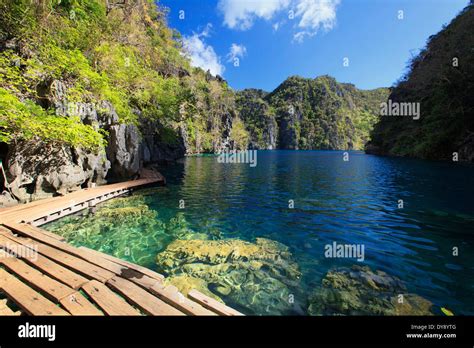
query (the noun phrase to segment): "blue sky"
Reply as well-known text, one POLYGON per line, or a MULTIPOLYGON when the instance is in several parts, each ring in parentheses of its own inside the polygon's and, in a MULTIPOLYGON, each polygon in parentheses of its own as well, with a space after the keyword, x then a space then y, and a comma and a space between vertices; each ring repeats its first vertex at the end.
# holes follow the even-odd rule
POLYGON ((447 24, 468 4, 469 0, 162 0, 158 2, 169 8, 168 23, 183 35, 185 46, 194 65, 222 75, 233 89, 258 88, 271 91, 289 76, 296 75, 312 78, 326 74, 333 76, 340 82, 350 82, 363 90, 392 85, 403 75, 408 60, 425 46, 427 38, 441 30, 443 24, 447 24))

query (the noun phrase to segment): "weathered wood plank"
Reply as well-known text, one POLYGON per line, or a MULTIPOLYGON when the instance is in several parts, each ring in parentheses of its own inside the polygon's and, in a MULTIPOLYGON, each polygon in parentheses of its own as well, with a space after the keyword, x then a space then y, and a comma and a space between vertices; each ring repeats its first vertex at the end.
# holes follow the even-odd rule
MULTIPOLYGON (((114 260, 104 257, 105 254, 86 248, 76 248, 66 243, 61 242, 54 239, 37 231, 39 229, 31 229, 31 226, 24 224, 8 224, 7 227, 20 235, 29 237, 40 242, 78 257, 86 261, 123 277, 129 279, 146 288, 153 286, 156 281, 162 281, 156 274, 154 279, 143 274, 143 269, 147 270, 143 266, 141 271, 137 270, 140 266, 128 263, 126 264, 120 264, 114 260)), ((149 273, 154 273, 150 271, 149 273)))
POLYGON ((79 190, 60 197, 55 197, 9 208, 0 212, 0 220, 2 223, 13 222, 29 222, 65 209, 83 203, 87 206, 86 202, 100 196, 108 195, 111 199, 113 192, 131 189, 135 187, 143 186, 155 183, 162 183, 165 181, 161 178, 149 178, 142 179, 85 189, 79 190))
POLYGON ((86 292, 89 297, 108 315, 129 315, 131 316, 140 315, 139 311, 135 309, 123 299, 117 295, 105 285, 97 281, 93 280, 82 286, 83 291, 86 292))
POLYGON ((83 284, 89 281, 85 278, 58 264, 46 257, 38 253, 32 254, 30 248, 15 242, 7 238, 3 235, 4 231, 0 231, 0 246, 11 253, 17 253, 18 258, 19 257, 30 265, 38 269, 42 272, 59 281, 75 289, 79 289, 82 284, 83 284))
POLYGON ((61 305, 69 312, 73 315, 82 316, 86 315, 99 316, 105 315, 96 307, 90 302, 79 292, 76 292, 60 300, 61 305))
POLYGON ((38 252, 60 264, 67 267, 88 278, 92 278, 104 282, 113 277, 114 273, 111 272, 72 255, 36 241, 26 238, 15 237, 14 235, 2 234, 7 238, 20 244, 27 246, 35 245, 38 252))
POLYGON ((87 250, 88 251, 97 255, 98 256, 102 257, 119 264, 135 270, 151 278, 161 281, 165 278, 164 276, 147 268, 118 258, 110 255, 103 252, 100 252, 80 245, 79 249, 87 250))
POLYGON ((159 297, 164 301, 176 308, 187 314, 192 315, 199 315, 212 316, 217 314, 192 301, 179 292, 177 288, 173 286, 165 286, 161 284, 157 284, 150 288, 151 292, 159 297))
POLYGON ((17 305, 30 315, 68 315, 68 313, 23 283, 15 277, 7 272, 3 269, 0 269, 0 289, 17 305))
POLYGON ((182 315, 185 314, 162 301, 137 285, 125 279, 118 277, 114 277, 107 281, 107 285, 114 289, 116 291, 120 293, 129 301, 149 315, 182 315))
POLYGON ((13 231, 0 227, 0 247, 11 253, 18 253, 17 257, 3 262, 3 266, 14 274, 5 271, 4 277, 9 277, 20 283, 23 290, 35 293, 34 288, 59 303, 73 314, 99 315, 103 313, 77 290, 84 286, 92 295, 85 293, 101 308, 106 307, 110 313, 119 312, 123 314, 123 310, 117 310, 116 306, 126 304, 129 308, 124 311, 131 315, 130 307, 134 314, 141 314, 131 304, 148 314, 155 315, 180 315, 184 314, 205 315, 221 314, 230 315, 240 315, 240 313, 198 292, 191 292, 190 298, 185 298, 174 286, 163 286, 163 276, 144 267, 86 248, 76 248, 68 244, 63 237, 22 222, 38 224, 67 215, 76 211, 120 195, 132 188, 158 182, 165 182, 162 176, 82 190, 60 197, 56 197, 19 206, 0 210, 0 223, 13 231), (17 276, 30 284, 31 288, 15 277, 17 276), (68 291, 65 297, 64 289, 68 291), (126 298, 121 298, 118 293, 126 298))
POLYGON ((0 316, 17 316, 21 315, 21 312, 19 311, 14 312, 12 309, 7 306, 7 300, 5 299, 1 300, 0 301, 0 316))
POLYGON ((210 297, 203 294, 197 290, 193 289, 188 293, 188 297, 197 302, 206 308, 218 314, 228 316, 232 316, 243 315, 243 314, 210 297))
POLYGON ((7 253, 3 250, 0 250, 0 264, 1 264, 8 269, 18 277, 22 279, 22 281, 31 287, 40 292, 50 299, 57 302, 63 298, 76 292, 75 290, 51 278, 18 259, 12 255, 7 253))
POLYGON ((65 238, 59 235, 49 231, 33 226, 29 224, 24 224, 27 225, 29 229, 37 231, 39 233, 45 234, 45 235, 61 242, 66 242, 65 238))

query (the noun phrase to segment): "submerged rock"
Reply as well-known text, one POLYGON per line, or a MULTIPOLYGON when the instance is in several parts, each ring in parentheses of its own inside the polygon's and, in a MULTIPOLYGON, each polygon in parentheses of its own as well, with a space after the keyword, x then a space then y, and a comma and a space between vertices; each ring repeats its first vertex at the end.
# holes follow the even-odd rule
POLYGON ((169 281, 184 291, 182 279, 189 280, 199 279, 199 290, 203 292, 212 292, 214 297, 226 298, 247 308, 249 312, 257 314, 275 314, 294 313, 295 307, 290 299, 295 296, 292 288, 297 286, 301 274, 287 247, 277 242, 262 238, 256 238, 256 244, 236 239, 222 240, 177 240, 168 245, 165 251, 157 255, 157 262, 159 270, 171 275, 169 281))
POLYGON ((95 214, 96 218, 107 219, 118 222, 125 219, 125 222, 136 219, 152 219, 156 218, 156 212, 149 209, 147 205, 143 204, 139 204, 139 205, 131 207, 127 207, 105 208, 100 210, 95 214))
POLYGON ((151 188, 138 191, 141 193, 130 196, 117 198, 98 205, 90 213, 84 212, 79 215, 72 215, 46 225, 44 228, 63 236, 74 245, 86 246, 147 267, 154 267, 156 253, 163 250, 167 244, 178 238, 188 239, 197 238, 206 238, 205 235, 197 234, 188 228, 187 222, 182 214, 178 214, 175 218, 165 221, 160 218, 157 212, 149 207, 147 194, 151 196, 156 195, 157 188, 151 188))
POLYGON ((374 272, 368 267, 353 266, 350 270, 346 268, 329 271, 322 282, 322 286, 318 287, 309 298, 308 314, 313 315, 434 315, 431 311, 432 303, 418 295, 408 293, 404 284, 397 278, 379 270, 374 272))
POLYGON ((187 275, 183 274, 184 275, 173 276, 165 278, 164 283, 176 286, 180 292, 187 296, 190 291, 194 289, 199 291, 206 295, 215 299, 223 303, 222 299, 214 294, 208 289, 207 284, 204 280, 187 275))

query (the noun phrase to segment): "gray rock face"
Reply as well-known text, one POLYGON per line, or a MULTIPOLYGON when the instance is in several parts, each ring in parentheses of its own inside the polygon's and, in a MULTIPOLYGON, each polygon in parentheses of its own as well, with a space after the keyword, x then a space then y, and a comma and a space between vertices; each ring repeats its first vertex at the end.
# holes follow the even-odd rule
POLYGON ((174 143, 169 141, 165 141, 162 137, 163 132, 162 128, 159 124, 155 124, 151 122, 142 121, 142 125, 140 129, 142 136, 140 147, 140 155, 144 165, 161 163, 172 162, 180 158, 184 157, 187 152, 188 147, 187 140, 187 131, 185 127, 180 127, 178 135, 174 143))
POLYGON ((110 167, 110 163, 102 152, 97 155, 68 147, 61 147, 49 145, 38 141, 30 141, 26 142, 20 142, 15 145, 11 145, 6 159, 7 175, 13 195, 20 201, 24 202, 68 193, 84 187, 90 187, 92 183, 101 184, 105 183, 105 177, 110 167))
POLYGON ((119 117, 112 104, 108 101, 103 100, 98 103, 86 102, 72 102, 67 99, 67 85, 63 82, 59 80, 54 80, 49 84, 48 84, 43 92, 44 96, 49 100, 49 104, 54 107, 57 115, 64 116, 78 116, 84 124, 91 125, 101 128, 106 128, 112 125, 119 123, 119 117))
POLYGON ((249 147, 252 149, 276 149, 279 133, 278 126, 275 115, 270 108, 270 106, 264 99, 268 93, 261 90, 253 89, 248 89, 237 93, 237 106, 239 110, 239 115, 246 125, 247 130, 249 131, 250 139, 249 147))
POLYGON ((17 201, 8 191, 2 191, 4 192, 0 193, 0 208, 3 208, 13 206, 19 203, 17 201))
POLYGON ((226 152, 231 150, 235 150, 236 146, 230 136, 231 131, 234 118, 234 115, 227 112, 222 115, 221 123, 222 122, 221 136, 217 140, 213 141, 213 149, 214 153, 219 153, 226 152))
POLYGON ((289 149, 298 150, 298 138, 299 134, 297 134, 296 127, 298 117, 293 114, 289 112, 283 112, 280 117, 279 130, 279 144, 282 149, 289 149))
POLYGON ((139 132, 136 126, 132 125, 121 124, 119 125, 114 125, 109 128, 109 136, 107 148, 106 150, 107 156, 111 163, 111 169, 109 175, 112 180, 128 179, 138 174, 140 167, 140 139, 139 132))

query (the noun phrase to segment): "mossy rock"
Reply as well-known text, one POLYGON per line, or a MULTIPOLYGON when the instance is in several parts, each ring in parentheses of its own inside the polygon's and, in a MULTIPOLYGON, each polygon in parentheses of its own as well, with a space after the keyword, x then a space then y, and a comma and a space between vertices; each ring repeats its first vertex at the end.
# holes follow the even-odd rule
POLYGON ((192 279, 200 289, 206 289, 222 299, 228 299, 245 307, 253 314, 280 314, 292 311, 294 306, 289 302, 290 295, 296 293, 292 286, 297 286, 301 274, 287 247, 280 243, 259 237, 255 243, 235 239, 219 240, 177 240, 168 245, 167 249, 156 256, 159 270, 168 274, 173 279, 192 279))
POLYGON ((183 274, 184 275, 173 276, 165 278, 165 284, 169 285, 168 284, 176 286, 181 293, 187 296, 190 291, 194 289, 199 291, 204 294, 219 301, 219 302, 224 303, 222 299, 213 293, 209 290, 207 284, 204 280, 183 274))
POLYGON ((351 269, 343 268, 329 271, 322 281, 322 285, 316 288, 309 298, 308 314, 313 315, 434 315, 431 311, 432 303, 425 299, 415 294, 408 293, 405 285, 398 278, 378 270, 374 272, 368 267, 353 266, 351 269))
POLYGON ((141 205, 133 206, 108 208, 104 208, 97 211, 96 217, 105 219, 114 220, 125 220, 141 218, 149 218, 151 219, 156 218, 157 215, 155 211, 150 210, 148 206, 143 204, 139 204, 141 205))

